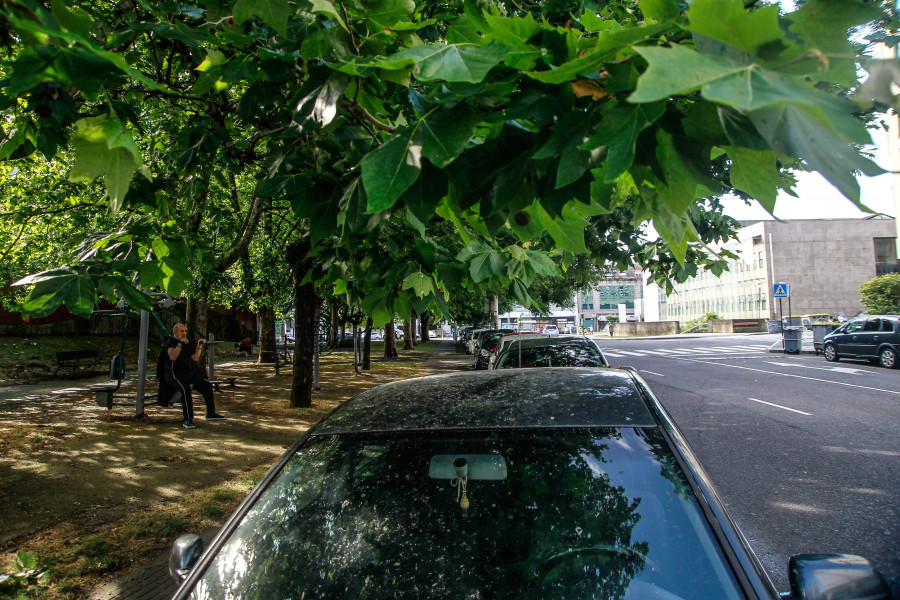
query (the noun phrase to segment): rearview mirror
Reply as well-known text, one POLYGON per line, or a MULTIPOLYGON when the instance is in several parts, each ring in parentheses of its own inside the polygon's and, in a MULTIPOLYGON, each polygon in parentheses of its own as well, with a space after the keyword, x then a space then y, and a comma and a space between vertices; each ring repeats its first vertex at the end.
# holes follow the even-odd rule
POLYGON ((505 480, 507 476, 507 466, 503 456, 491 454, 455 454, 451 455, 433 455, 429 467, 429 476, 433 479, 452 479, 456 477, 468 478, 468 480, 505 480))
POLYGON ((196 563, 202 554, 204 549, 204 544, 201 538, 195 534, 183 534, 175 540, 170 554, 168 566, 170 575, 176 582, 181 583, 187 576, 190 570, 196 563))
POLYGON ((859 556, 840 554, 799 554, 791 557, 789 563, 790 598, 800 600, 891 600, 891 594, 885 580, 869 561, 859 556))

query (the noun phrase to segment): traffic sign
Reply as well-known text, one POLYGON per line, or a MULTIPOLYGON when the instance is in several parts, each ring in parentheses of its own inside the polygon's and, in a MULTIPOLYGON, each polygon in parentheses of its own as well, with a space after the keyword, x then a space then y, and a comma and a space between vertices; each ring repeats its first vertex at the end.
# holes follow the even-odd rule
POLYGON ((782 283, 774 284, 773 298, 790 298, 790 285, 782 283))

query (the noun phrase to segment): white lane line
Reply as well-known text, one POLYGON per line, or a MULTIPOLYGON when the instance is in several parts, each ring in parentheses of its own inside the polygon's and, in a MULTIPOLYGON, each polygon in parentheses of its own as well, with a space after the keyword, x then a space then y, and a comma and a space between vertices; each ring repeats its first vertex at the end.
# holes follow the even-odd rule
POLYGON ((642 352, 629 351, 618 349, 617 348, 616 352, 627 355, 632 356, 644 356, 647 354, 642 352))
POLYGON ((847 367, 817 367, 792 363, 786 363, 766 361, 769 364, 778 366, 795 367, 819 370, 849 374, 854 374, 871 373, 867 370, 847 367))
MULTIPOLYGON (((717 364, 721 366, 726 367, 752 371, 768 374, 795 378, 856 388, 887 393, 896 395, 900 395, 900 391, 894 390, 889 390, 841 382, 818 378, 779 372, 736 365, 722 362, 724 363, 706 363, 709 364, 717 364)), ((697 362, 708 362, 699 360, 686 358, 685 360, 697 362)))
POLYGON ((812 414, 780 405, 760 400, 753 398, 747 398, 749 400, 766 405, 778 408, 797 413, 807 416, 812 416, 812 414))
POLYGON ((642 370, 642 372, 649 373, 649 374, 661 377, 665 377, 665 375, 651 371, 647 370, 642 370))

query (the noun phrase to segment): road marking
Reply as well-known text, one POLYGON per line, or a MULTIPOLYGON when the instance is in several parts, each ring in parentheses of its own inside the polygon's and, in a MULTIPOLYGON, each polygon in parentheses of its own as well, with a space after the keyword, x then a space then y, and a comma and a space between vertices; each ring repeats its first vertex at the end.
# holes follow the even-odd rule
POLYGON ((665 375, 651 371, 647 370, 642 370, 642 372, 648 373, 653 375, 661 377, 665 377, 665 375))
POLYGON ((646 353, 642 352, 629 351, 618 349, 617 348, 616 352, 626 355, 635 356, 646 356, 646 353))
POLYGON ((812 416, 812 414, 780 405, 760 400, 753 398, 748 398, 748 400, 774 407, 782 409, 801 414, 807 416, 812 416))
MULTIPOLYGON (((818 378, 779 372, 736 365, 722 362, 724 363, 709 363, 712 364, 718 364, 725 367, 747 370, 768 374, 803 379, 855 388, 864 389, 872 391, 877 391, 896 395, 900 395, 900 391, 894 390, 889 390, 841 382, 818 378)), ((686 358, 685 360, 696 362, 708 362, 704 360, 690 359, 686 358)))
POLYGON ((778 366, 792 367, 796 367, 842 373, 851 374, 869 373, 870 371, 864 369, 860 369, 845 367, 817 367, 792 363, 785 363, 766 361, 770 364, 778 366))

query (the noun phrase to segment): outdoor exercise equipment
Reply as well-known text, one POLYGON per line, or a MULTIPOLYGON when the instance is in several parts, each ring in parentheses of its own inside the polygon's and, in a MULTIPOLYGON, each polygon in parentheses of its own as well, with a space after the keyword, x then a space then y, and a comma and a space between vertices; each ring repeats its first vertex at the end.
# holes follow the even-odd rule
MULTIPOLYGON (((130 396, 116 395, 124 380, 125 368, 124 349, 128 331, 129 320, 138 314, 128 309, 124 300, 120 301, 115 310, 96 311, 92 314, 120 315, 125 318, 122 340, 119 352, 112 359, 110 365, 110 380, 104 383, 91 385, 90 389, 94 394, 97 405, 110 409, 114 406, 135 406, 135 419, 145 417, 144 407, 153 404, 168 406, 172 400, 160 403, 158 397, 146 396, 147 372, 147 355, 149 339, 150 319, 152 315, 157 325, 161 341, 161 348, 165 348, 171 335, 169 327, 162 318, 162 313, 168 311, 180 316, 174 309, 174 300, 166 293, 146 293, 151 297, 162 298, 150 311, 141 309, 138 356, 137 387, 134 397, 130 396), (129 402, 116 402, 116 398, 133 400, 129 402)), ((230 385, 234 385, 235 378, 227 378, 223 381, 214 379, 215 367, 215 353, 211 348, 208 352, 208 375, 210 382, 218 389, 220 384, 228 381, 230 385)), ((207 345, 213 346, 222 342, 215 340, 214 333, 207 336, 207 345)), ((182 322, 200 337, 204 337, 192 324, 181 318, 182 322)))

